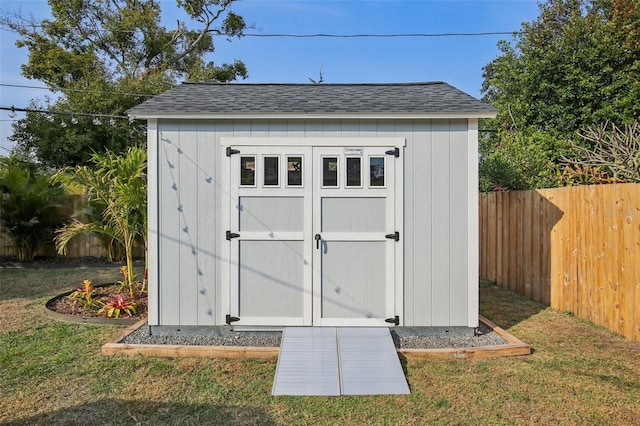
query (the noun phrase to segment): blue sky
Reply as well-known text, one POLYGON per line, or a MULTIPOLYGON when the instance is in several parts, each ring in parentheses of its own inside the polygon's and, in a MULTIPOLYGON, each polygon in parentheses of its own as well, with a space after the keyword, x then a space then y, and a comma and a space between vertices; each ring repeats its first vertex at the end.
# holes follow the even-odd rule
MULTIPOLYGON (((245 82, 282 82, 307 83, 309 78, 318 79, 321 63, 325 83, 445 81, 476 97, 481 97, 482 67, 498 56, 497 42, 501 39, 512 40, 510 35, 477 37, 323 38, 288 38, 246 37, 228 42, 223 37, 217 40, 216 51, 210 59, 222 63, 240 59, 247 65, 249 77, 245 82)), ((501 32, 519 31, 522 22, 534 20, 538 14, 537 0, 243 0, 232 8, 258 29, 248 31, 269 34, 283 33, 294 34, 328 33, 335 34, 377 34, 501 32)), ((15 47, 16 35, 0 30, 0 84, 43 86, 41 82, 24 79, 20 74, 20 65, 27 61, 27 50, 15 47)), ((0 86, 0 106, 26 107, 31 99, 45 100, 48 91, 35 89, 0 86)), ((49 9, 45 0, 1 1, 0 12, 10 13, 19 9, 27 16, 31 14, 37 19, 47 18, 49 9)), ((11 133, 11 121, 6 111, 0 111, 0 155, 6 155, 11 146, 7 138, 11 133)), ((161 0, 164 24, 169 28, 175 26, 176 19, 186 20, 175 7, 175 0, 161 0)))

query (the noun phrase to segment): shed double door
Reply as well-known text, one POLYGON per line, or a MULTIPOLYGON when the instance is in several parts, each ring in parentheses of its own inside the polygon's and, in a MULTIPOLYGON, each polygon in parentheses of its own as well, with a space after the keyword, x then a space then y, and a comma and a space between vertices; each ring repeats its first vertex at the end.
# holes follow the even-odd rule
POLYGON ((226 237, 230 245, 229 313, 227 319, 235 325, 260 326, 312 325, 317 326, 389 326, 389 318, 395 318, 395 252, 397 244, 394 182, 396 157, 391 154, 395 147, 368 147, 232 146, 230 151, 231 217, 226 237))

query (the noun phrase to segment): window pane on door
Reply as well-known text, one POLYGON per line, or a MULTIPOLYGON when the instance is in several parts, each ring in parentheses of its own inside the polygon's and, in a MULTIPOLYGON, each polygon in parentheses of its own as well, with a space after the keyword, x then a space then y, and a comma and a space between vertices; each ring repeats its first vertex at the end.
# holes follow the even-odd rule
POLYGON ((361 158, 346 158, 346 187, 361 187, 361 158))
POLYGON ((278 186, 279 184, 278 173, 278 169, 279 157, 264 157, 264 186, 278 186))
POLYGON ((384 165, 385 157, 370 157, 370 186, 375 187, 385 187, 385 169, 384 165))
POLYGON ((240 172, 241 180, 241 186, 255 186, 255 157, 244 157, 244 156, 240 158, 240 166, 241 170, 240 172))
POLYGON ((287 186, 302 186, 302 157, 287 157, 287 186))
POLYGON ((325 187, 338 187, 338 157, 322 157, 323 171, 323 181, 322 185, 325 187))

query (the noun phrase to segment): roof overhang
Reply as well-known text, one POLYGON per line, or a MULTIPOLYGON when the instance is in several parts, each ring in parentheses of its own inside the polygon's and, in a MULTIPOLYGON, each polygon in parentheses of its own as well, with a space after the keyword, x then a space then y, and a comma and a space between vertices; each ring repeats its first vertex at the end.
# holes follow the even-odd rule
POLYGON ((496 118, 497 111, 485 111, 487 112, 423 113, 313 113, 201 113, 154 113, 150 112, 138 113, 132 112, 128 115, 135 119, 202 120, 246 120, 299 119, 362 119, 385 120, 391 120, 442 119, 496 118))

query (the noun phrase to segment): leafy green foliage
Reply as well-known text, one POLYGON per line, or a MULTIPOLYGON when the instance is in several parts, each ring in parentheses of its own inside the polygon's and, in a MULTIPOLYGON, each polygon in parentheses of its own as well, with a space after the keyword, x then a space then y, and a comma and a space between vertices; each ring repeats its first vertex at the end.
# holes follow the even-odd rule
POLYGON ((499 109, 497 119, 486 121, 485 126, 496 131, 485 142, 480 164, 481 188, 485 190, 494 187, 517 189, 557 186, 559 170, 562 165, 561 158, 575 141, 577 132, 589 126, 597 126, 607 121, 619 124, 632 123, 640 114, 640 4, 635 0, 549 0, 540 4, 540 16, 532 22, 523 23, 521 31, 515 36, 513 42, 501 41, 498 46, 502 54, 484 67, 483 99, 499 109))
POLYGON ((13 157, 3 158, 0 164, 0 225, 12 240, 16 250, 16 254, 19 261, 32 261, 40 244, 53 240, 54 230, 63 224, 65 220, 63 215, 57 209, 58 203, 64 195, 63 190, 57 185, 51 184, 47 176, 35 167, 24 167, 24 163, 20 161, 14 161, 13 157))
MULTIPOLYGON (((245 65, 240 61, 218 65, 206 58, 214 52, 214 36, 241 37, 246 26, 245 19, 229 10, 235 0, 179 0, 178 5, 185 10, 197 28, 189 28, 185 22, 178 22, 176 28, 168 29, 161 24, 161 3, 153 0, 97 0, 83 1, 49 0, 52 19, 34 23, 22 15, 0 17, 0 28, 16 32, 21 36, 16 45, 29 50, 29 61, 21 66, 24 77, 41 81, 62 95, 53 105, 32 104, 31 108, 82 113, 95 113, 123 116, 128 109, 184 80, 211 81, 230 81, 248 76, 245 65)), ((52 121, 37 113, 15 122, 12 140, 24 151, 34 150, 39 160, 54 167, 71 166, 86 163, 93 152, 112 151, 118 153, 133 145, 141 145, 144 141, 144 126, 140 123, 131 123, 122 119, 96 126, 90 117, 76 116, 77 123, 72 125, 69 116, 58 116, 52 121), (61 126, 61 120, 65 120, 66 127, 61 126)))
POLYGON ((497 190, 513 189, 518 190, 560 186, 561 182, 557 162, 557 158, 561 149, 562 142, 541 131, 513 132, 501 131, 489 137, 480 142, 480 162, 479 166, 480 182, 480 188, 482 192, 497 190))
POLYGON ((502 54, 484 67, 483 99, 500 109, 496 124, 500 128, 519 128, 532 127, 567 135, 587 126, 609 121, 621 124, 631 122, 640 115, 640 4, 635 0, 550 0, 540 5, 540 16, 534 22, 524 23, 520 33, 515 36, 513 44, 503 41, 498 44, 502 54))
POLYGON ((93 287, 90 280, 84 280, 82 287, 78 288, 69 295, 69 299, 70 298, 78 302, 87 309, 94 309, 101 303, 95 299, 95 287, 93 287))
POLYGON ((147 234, 146 150, 139 148, 129 148, 125 154, 119 155, 110 152, 100 155, 95 153, 91 159, 95 167, 81 166, 62 169, 54 179, 68 187, 78 187, 83 189, 89 205, 94 203, 103 208, 101 215, 101 222, 84 223, 77 219, 59 230, 55 240, 59 253, 64 254, 69 241, 79 235, 89 233, 101 234, 117 241, 124 247, 127 266, 127 281, 132 299, 136 296, 135 277, 133 258, 134 245, 137 239, 142 239, 146 252, 147 234))
POLYGON ((134 302, 124 299, 123 295, 118 295, 115 299, 108 301, 97 313, 106 313, 107 317, 111 318, 112 317, 119 318, 120 314, 124 312, 130 316, 134 315, 136 312, 136 305, 134 302))

